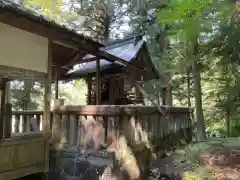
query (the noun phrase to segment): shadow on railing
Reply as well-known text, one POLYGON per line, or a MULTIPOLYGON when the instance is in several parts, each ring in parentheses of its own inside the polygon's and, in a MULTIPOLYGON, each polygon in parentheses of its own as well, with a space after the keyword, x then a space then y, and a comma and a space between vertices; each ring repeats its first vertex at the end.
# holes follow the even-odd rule
POLYGON ((192 126, 191 115, 192 109, 187 108, 167 107, 162 107, 166 113, 165 116, 159 113, 155 107, 135 106, 119 105, 121 106, 111 105, 102 105, 96 106, 91 105, 87 106, 62 106, 53 112, 52 138, 54 143, 69 146, 80 146, 78 145, 86 146, 89 142, 94 141, 100 144, 107 141, 108 138, 118 138, 121 134, 125 136, 129 143, 135 143, 143 141, 151 144, 155 146, 169 146, 179 144, 184 142, 186 143, 191 141, 192 137, 192 132, 191 128, 192 126))

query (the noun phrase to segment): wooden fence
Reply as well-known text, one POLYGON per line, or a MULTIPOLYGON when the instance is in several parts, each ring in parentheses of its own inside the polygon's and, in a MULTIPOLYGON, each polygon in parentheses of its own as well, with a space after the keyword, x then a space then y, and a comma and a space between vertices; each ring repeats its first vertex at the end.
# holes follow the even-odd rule
POLYGON ((102 137, 105 141, 110 137, 117 137, 122 134, 128 139, 130 143, 141 141, 148 141, 156 146, 159 144, 163 145, 163 139, 169 145, 175 145, 184 141, 186 142, 191 141, 192 133, 191 129, 192 123, 190 118, 191 110, 192 109, 171 107, 168 108, 164 107, 165 115, 160 114, 155 107, 134 106, 120 105, 122 106, 108 105, 94 106, 90 105, 88 106, 63 106, 55 110, 53 114, 54 118, 53 119, 52 131, 53 135, 52 137, 55 143, 58 143, 72 146, 81 145, 86 142, 86 136, 90 133, 94 133, 94 127, 98 124, 102 126, 104 136, 102 137))
MULTIPOLYGON (((161 107, 165 110, 165 115, 160 114, 155 107, 135 106, 122 105, 118 106, 114 105, 104 105, 98 106, 91 105, 87 106, 62 106, 51 113, 52 140, 57 144, 63 144, 69 146, 82 146, 86 141, 86 137, 90 135, 94 130, 93 126, 101 125, 104 132, 102 132, 103 136, 101 138, 105 141, 110 137, 117 137, 122 134, 128 139, 130 143, 141 141, 149 142, 156 146, 172 146, 183 142, 187 142, 191 141, 192 135, 192 130, 191 109, 174 107, 161 107)), ((28 136, 42 133, 42 129, 43 111, 12 111, 11 128, 8 130, 12 133, 4 133, 9 135, 4 138, 9 138, 19 136, 28 136)))

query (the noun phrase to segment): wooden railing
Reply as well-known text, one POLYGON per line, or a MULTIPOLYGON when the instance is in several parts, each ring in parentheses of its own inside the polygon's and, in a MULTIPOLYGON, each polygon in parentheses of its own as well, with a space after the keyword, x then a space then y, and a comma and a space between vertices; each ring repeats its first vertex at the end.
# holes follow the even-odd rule
POLYGON ((43 111, 13 111, 12 114, 12 123, 11 132, 13 136, 26 135, 39 133, 43 130, 42 129, 43 111))
POLYGON ((105 140, 109 137, 117 137, 122 134, 132 143, 139 141, 149 141, 155 146, 179 144, 183 141, 187 142, 191 141, 192 135, 191 126, 192 128, 191 113, 191 109, 188 108, 164 107, 165 115, 160 114, 155 107, 133 106, 124 106, 108 105, 94 106, 90 105, 88 106, 62 106, 54 111, 53 116, 53 122, 52 135, 53 141, 57 144, 64 144, 70 146, 81 145, 85 145, 89 133, 94 133, 96 125, 101 125, 103 130, 104 137, 98 137, 105 140))
POLYGON ((43 121, 43 111, 13 111, 9 110, 6 114, 5 117, 4 134, 4 138, 9 138, 33 135, 37 135, 41 134, 43 129, 42 125, 43 121))

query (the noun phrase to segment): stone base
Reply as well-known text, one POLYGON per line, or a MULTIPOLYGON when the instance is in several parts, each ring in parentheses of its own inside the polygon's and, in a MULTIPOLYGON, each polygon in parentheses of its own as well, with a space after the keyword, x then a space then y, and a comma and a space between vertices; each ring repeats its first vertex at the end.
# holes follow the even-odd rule
POLYGON ((104 151, 95 152, 91 152, 86 159, 83 153, 79 153, 71 151, 70 152, 65 149, 66 150, 51 150, 50 155, 50 168, 49 179, 54 180, 98 180, 101 176, 104 170, 107 166, 111 166, 112 168, 112 160, 111 155, 104 151))

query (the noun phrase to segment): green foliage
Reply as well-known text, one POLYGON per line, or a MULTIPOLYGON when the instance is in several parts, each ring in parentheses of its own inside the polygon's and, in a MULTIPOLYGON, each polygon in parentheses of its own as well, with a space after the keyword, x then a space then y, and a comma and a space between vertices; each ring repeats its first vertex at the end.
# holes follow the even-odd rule
MULTIPOLYGON (((232 122, 238 119, 240 99, 239 65, 240 61, 239 50, 240 30, 237 12, 235 8, 235 4, 228 1, 208 0, 171 0, 167 1, 133 0, 89 1, 85 0, 81 1, 77 1, 69 0, 67 4, 62 1, 30 0, 24 0, 24 5, 28 7, 33 8, 47 16, 53 18, 59 22, 63 22, 78 30, 89 31, 91 27, 95 27, 92 20, 100 12, 99 9, 104 9, 104 13, 110 19, 108 29, 110 37, 115 38, 121 34, 125 36, 141 32, 144 32, 152 59, 155 66, 159 71, 161 75, 160 80, 153 80, 145 84, 144 88, 157 102, 161 103, 164 88, 168 85, 167 75, 172 74, 172 89, 174 100, 174 105, 183 106, 187 106, 189 98, 192 104, 194 104, 193 76, 190 64, 195 57, 193 53, 193 45, 197 43, 198 64, 201 72, 201 77, 203 108, 205 117, 205 122, 209 130, 218 129, 226 133, 226 120, 227 112, 232 122), (127 23, 129 27, 123 32, 120 27, 127 26, 127 23), (188 79, 190 83, 189 88, 187 83, 188 79)), ((67 103, 72 103, 77 104, 83 101, 80 97, 84 97, 85 90, 86 86, 80 83, 75 83, 68 89, 62 84, 60 90, 60 96, 69 99, 67 103)), ((16 98, 20 97, 22 92, 14 89, 13 93, 16 98)), ((233 123, 232 134, 237 129, 233 123)))
POLYGON ((43 89, 41 85, 41 84, 38 83, 30 80, 27 80, 23 81, 13 81, 11 84, 11 93, 13 109, 16 110, 35 110, 40 109, 40 105, 41 97, 43 97, 43 89))

